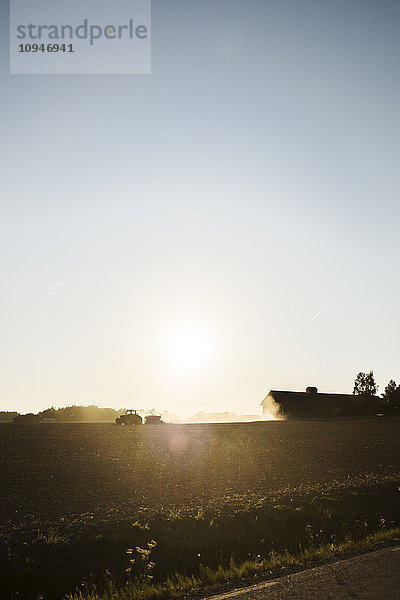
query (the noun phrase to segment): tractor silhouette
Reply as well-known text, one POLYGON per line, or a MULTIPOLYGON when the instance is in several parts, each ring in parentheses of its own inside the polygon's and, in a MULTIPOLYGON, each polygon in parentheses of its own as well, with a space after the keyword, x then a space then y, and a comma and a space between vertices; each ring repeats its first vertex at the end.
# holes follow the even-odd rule
POLYGON ((116 423, 119 425, 141 425, 143 421, 141 416, 137 413, 137 411, 132 409, 128 409, 125 414, 121 415, 120 416, 116 418, 116 423))

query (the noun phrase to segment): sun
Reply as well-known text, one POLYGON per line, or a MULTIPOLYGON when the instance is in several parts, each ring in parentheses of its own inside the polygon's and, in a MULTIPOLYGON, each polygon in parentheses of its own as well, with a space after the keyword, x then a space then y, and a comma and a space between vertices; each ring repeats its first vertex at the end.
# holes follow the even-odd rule
POLYGON ((171 368, 176 372, 184 374, 194 373, 202 371, 211 361, 215 350, 212 336, 206 328, 199 324, 190 322, 177 324, 166 333, 164 346, 166 355, 171 368))

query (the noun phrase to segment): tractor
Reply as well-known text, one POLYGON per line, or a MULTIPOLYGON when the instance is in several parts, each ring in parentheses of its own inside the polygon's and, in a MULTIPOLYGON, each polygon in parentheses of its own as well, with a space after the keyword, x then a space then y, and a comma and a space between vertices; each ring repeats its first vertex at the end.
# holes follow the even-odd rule
POLYGON ((143 420, 141 416, 137 413, 137 411, 132 409, 128 409, 125 414, 121 415, 120 416, 116 418, 116 423, 119 425, 141 425, 143 420))

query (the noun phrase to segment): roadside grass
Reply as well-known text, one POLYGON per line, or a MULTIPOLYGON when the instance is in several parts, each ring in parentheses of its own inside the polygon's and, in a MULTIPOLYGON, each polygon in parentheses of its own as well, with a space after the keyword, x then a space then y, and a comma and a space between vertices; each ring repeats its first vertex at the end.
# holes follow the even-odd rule
POLYGON ((195 515, 186 515, 178 511, 156 516, 144 523, 134 519, 108 520, 80 530, 37 532, 30 538, 18 542, 0 541, 0 600, 35 600, 39 597, 46 600, 147 600, 170 598, 186 591, 199 589, 206 586, 277 571, 283 567, 295 566, 369 548, 374 544, 398 537, 400 532, 399 484, 397 480, 380 485, 368 485, 332 490, 328 493, 281 497, 274 501, 266 500, 235 510, 198 511, 195 515))
POLYGON ((197 591, 218 584, 239 582, 255 576, 262 576, 271 578, 278 575, 282 568, 291 567, 303 567, 312 563, 326 562, 334 558, 340 558, 374 549, 377 545, 400 538, 400 528, 382 530, 366 536, 363 540, 346 539, 342 544, 325 544, 316 547, 312 546, 303 549, 296 553, 286 551, 282 553, 271 552, 268 558, 264 559, 259 558, 236 563, 232 558, 226 567, 219 565, 217 569, 212 569, 201 565, 198 576, 189 577, 177 573, 160 584, 155 584, 150 581, 140 581, 136 583, 128 583, 121 590, 110 580, 105 590, 100 594, 94 589, 88 592, 79 591, 67 596, 68 600, 166 600, 193 591, 197 591))

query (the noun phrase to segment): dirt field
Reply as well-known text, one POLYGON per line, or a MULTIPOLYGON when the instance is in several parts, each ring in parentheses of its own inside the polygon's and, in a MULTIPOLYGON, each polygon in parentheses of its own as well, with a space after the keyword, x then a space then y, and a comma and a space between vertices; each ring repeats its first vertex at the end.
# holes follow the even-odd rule
POLYGON ((400 419, 271 422, 239 424, 145 426, 134 428, 105 424, 0 425, 0 535, 16 535, 20 531, 66 525, 70 527, 111 518, 181 511, 217 510, 227 505, 243 506, 247 501, 293 493, 303 493, 339 485, 349 486, 367 480, 381 481, 387 477, 400 475, 399 446, 400 419))

